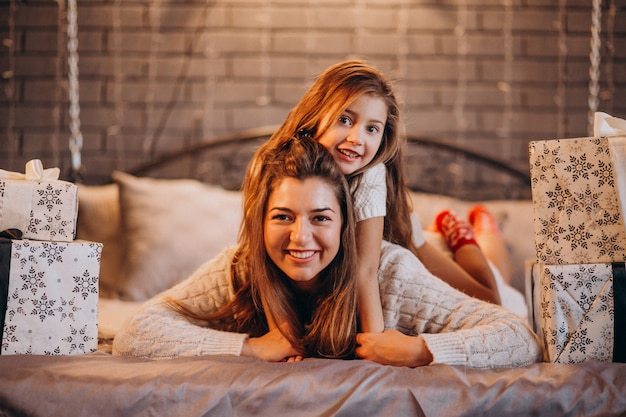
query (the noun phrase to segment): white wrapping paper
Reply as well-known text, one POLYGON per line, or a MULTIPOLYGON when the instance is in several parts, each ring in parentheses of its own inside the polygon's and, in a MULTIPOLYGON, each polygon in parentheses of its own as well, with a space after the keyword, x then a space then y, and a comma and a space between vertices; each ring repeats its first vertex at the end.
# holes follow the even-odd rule
POLYGON ((41 240, 70 241, 75 239, 78 208, 77 185, 58 180, 59 168, 43 169, 41 161, 33 160, 26 164, 25 174, 0 170, 0 231, 11 229, 19 229, 22 233, 24 238, 41 240))
POLYGON ((537 264, 535 270, 535 281, 539 283, 540 316, 541 328, 540 336, 544 339, 546 361, 562 363, 574 363, 592 360, 611 362, 613 358, 614 331, 613 274, 611 264, 547 265, 537 264))
MULTIPOLYGON (((14 240, 2 239, 0 243, 2 252, 0 256, 6 257, 10 248, 10 262, 8 274, 8 295, 4 310, 4 324, 2 328, 1 354, 77 355, 96 351, 98 332, 97 325, 98 283, 102 244, 84 241, 64 242, 50 242, 30 240, 14 240)), ((2 257, 1 261, 6 265, 6 259, 2 257)))

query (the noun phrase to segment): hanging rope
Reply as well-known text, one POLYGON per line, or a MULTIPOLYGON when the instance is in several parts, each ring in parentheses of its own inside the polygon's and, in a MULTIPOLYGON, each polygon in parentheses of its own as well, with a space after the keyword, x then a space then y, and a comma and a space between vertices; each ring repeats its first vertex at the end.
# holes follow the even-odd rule
POLYGON ((598 99, 600 87, 599 85, 600 71, 600 65, 601 57, 600 52, 601 42, 600 38, 601 26, 601 6, 602 0, 593 0, 593 4, 591 22, 591 38, 590 65, 589 74, 590 76, 588 106, 589 104, 588 119, 588 135, 592 137, 593 131, 594 113, 598 110, 599 98, 598 99))
POLYGON ((68 75, 69 87, 68 91, 69 99, 70 132, 69 147, 71 155, 71 174, 72 180, 79 180, 82 176, 82 165, 81 154, 83 143, 83 137, 80 128, 79 83, 78 82, 78 54, 77 50, 78 46, 77 31, 77 9, 76 0, 68 0, 67 15, 68 25, 67 29, 68 39, 68 75))

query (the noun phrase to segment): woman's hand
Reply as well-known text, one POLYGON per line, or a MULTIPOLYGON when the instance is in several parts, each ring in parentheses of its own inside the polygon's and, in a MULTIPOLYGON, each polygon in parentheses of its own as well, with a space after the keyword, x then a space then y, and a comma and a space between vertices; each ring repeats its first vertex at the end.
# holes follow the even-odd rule
POLYGON ((420 366, 427 365, 433 361, 432 353, 428 349, 424 340, 421 336, 408 336, 395 330, 386 330, 381 333, 361 333, 357 334, 356 339, 357 346, 356 351, 356 357, 386 365, 415 367, 420 366))
POLYGON ((286 360, 290 362, 298 361, 302 360, 301 353, 294 349, 288 341, 284 337, 277 327, 260 337, 245 339, 241 354, 243 356, 254 356, 269 361, 279 361, 286 360))

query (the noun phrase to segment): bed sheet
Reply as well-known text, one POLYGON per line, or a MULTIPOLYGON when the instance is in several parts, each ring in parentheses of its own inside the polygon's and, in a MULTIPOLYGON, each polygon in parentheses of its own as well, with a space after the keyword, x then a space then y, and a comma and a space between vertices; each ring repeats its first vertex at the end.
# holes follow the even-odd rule
POLYGON ((571 365, 540 363, 521 368, 499 369, 473 369, 444 365, 427 366, 415 369, 384 366, 360 360, 307 359, 299 363, 269 363, 258 359, 232 356, 181 358, 157 361, 115 356, 99 351, 85 356, 69 357, 27 356, 0 356, 0 403, 3 416, 79 416, 83 415, 120 416, 164 415, 189 416, 253 415, 290 416, 420 415, 453 416, 626 416, 626 364, 610 364, 593 362, 571 365))

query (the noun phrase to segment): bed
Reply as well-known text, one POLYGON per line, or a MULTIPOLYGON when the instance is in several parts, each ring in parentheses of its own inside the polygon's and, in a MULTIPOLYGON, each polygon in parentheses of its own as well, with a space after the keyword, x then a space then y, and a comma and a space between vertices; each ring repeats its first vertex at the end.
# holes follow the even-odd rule
MULTIPOLYGON (((124 173, 114 173, 109 184, 79 186, 78 238, 105 243, 101 260, 98 351, 81 356, 44 356, 30 355, 0 356, 0 416, 131 416, 140 415, 204 416, 238 415, 337 416, 373 415, 480 416, 615 416, 626 415, 626 364, 595 362, 572 364, 539 363, 519 368, 477 369, 443 365, 428 366, 415 369, 390 367, 358 360, 307 359, 299 363, 270 363, 251 358, 227 356, 183 358, 161 361, 111 356, 111 342, 122 321, 136 310, 142 301, 185 277, 198 263, 235 241, 240 212, 240 196, 238 190, 245 167, 256 146, 268 137, 274 127, 266 127, 218 138, 166 155, 160 155, 124 173)), ((426 226, 441 208, 451 208, 462 214, 477 202, 485 204, 498 217, 514 266, 512 286, 526 293, 525 266, 534 256, 529 179, 527 172, 449 142, 411 135, 407 149, 408 172, 416 211, 426 226)), ((527 297, 529 323, 535 322, 532 297, 527 297)))

